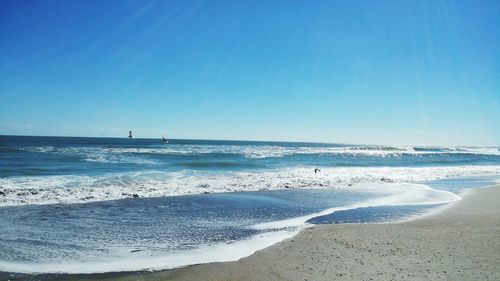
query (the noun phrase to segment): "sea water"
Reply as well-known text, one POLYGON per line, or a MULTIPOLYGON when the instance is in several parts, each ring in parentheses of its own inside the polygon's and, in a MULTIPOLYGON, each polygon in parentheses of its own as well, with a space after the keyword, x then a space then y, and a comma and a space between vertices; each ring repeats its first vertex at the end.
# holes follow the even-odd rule
POLYGON ((498 147, 431 147, 272 142, 187 140, 170 140, 166 144, 160 139, 30 137, 0 136, 0 271, 31 273, 84 273, 165 269, 206 262, 235 260, 294 235, 302 228, 315 224, 394 222, 420 215, 432 208, 458 200, 463 189, 490 185, 500 178, 500 151, 498 147))

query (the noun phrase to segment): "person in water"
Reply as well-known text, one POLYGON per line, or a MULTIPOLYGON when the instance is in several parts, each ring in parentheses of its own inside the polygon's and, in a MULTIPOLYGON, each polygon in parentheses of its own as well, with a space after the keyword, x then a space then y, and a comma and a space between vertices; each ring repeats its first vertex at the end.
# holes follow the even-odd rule
POLYGON ((319 171, 320 173, 320 169, 316 168, 315 167, 314 171, 316 175, 319 171))

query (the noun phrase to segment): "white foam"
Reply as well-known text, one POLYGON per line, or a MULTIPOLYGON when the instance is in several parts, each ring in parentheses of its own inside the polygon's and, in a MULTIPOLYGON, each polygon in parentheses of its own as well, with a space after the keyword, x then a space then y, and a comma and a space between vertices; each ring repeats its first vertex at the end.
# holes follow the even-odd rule
POLYGON ((394 147, 362 145, 358 146, 292 146, 270 145, 219 145, 185 144, 171 144, 167 146, 139 147, 88 147, 84 146, 70 147, 63 147, 43 146, 20 148, 28 151, 46 153, 55 153, 75 155, 86 155, 89 161, 94 161, 100 157, 107 161, 113 162, 130 161, 126 158, 117 158, 116 155, 129 154, 153 154, 178 155, 189 155, 217 153, 230 154, 241 154, 248 158, 258 158, 281 157, 292 155, 303 155, 308 154, 331 155, 368 156, 383 157, 398 157, 404 155, 447 154, 500 155, 500 149, 497 147, 430 147, 392 146, 394 147))
POLYGON ((461 198, 452 192, 434 189, 426 185, 421 184, 393 183, 374 183, 370 184, 360 184, 353 186, 353 190, 380 194, 383 196, 353 204, 328 209, 315 213, 304 216, 278 221, 262 223, 252 226, 253 229, 263 230, 266 229, 278 229, 290 227, 298 227, 303 225, 310 219, 320 216, 331 214, 338 211, 348 210, 367 207, 388 206, 415 205, 428 205, 450 203, 458 200, 461 198))
POLYGON ((122 257, 112 260, 97 262, 67 262, 63 261, 56 263, 32 263, 10 262, 0 262, 0 271, 23 273, 67 273, 74 274, 97 273, 130 271, 157 270, 170 269, 195 264, 200 264, 214 262, 221 262, 234 261, 250 255, 259 250, 270 246, 278 242, 293 236, 299 231, 279 231, 266 233, 257 235, 249 239, 226 244, 220 244, 200 247, 200 248, 188 251, 172 253, 164 256, 156 256, 152 257, 138 253, 129 253, 129 257, 122 257))
POLYGON ((47 263, 13 262, 0 261, 0 271, 24 273, 95 273, 170 269, 183 266, 202 263, 234 261, 252 254, 256 251, 270 246, 287 238, 293 237, 301 229, 308 226, 307 221, 312 218, 333 213, 337 211, 353 209, 364 207, 433 204, 440 204, 452 202, 461 198, 450 192, 434 189, 426 185, 418 184, 376 183, 378 184, 357 184, 352 187, 353 191, 374 193, 378 195, 375 199, 366 200, 358 203, 342 206, 303 216, 285 220, 258 224, 250 227, 259 230, 275 229, 279 230, 259 234, 247 239, 230 243, 202 246, 193 250, 174 252, 157 256, 152 255, 148 251, 133 253, 128 249, 118 249, 113 256, 96 257, 91 260, 75 261, 64 261, 47 263))
POLYGON ((3 193, 0 197, 0 206, 10 206, 34 204, 80 203, 129 198, 135 194, 140 197, 159 197, 191 194, 233 192, 286 189, 351 188, 351 185, 361 183, 375 183, 383 181, 390 181, 398 183, 417 183, 444 178, 463 177, 500 176, 500 166, 451 166, 449 167, 346 167, 322 168, 321 173, 315 174, 312 167, 290 168, 261 172, 233 172, 220 174, 200 171, 194 172, 161 172, 157 171, 116 174, 110 174, 98 176, 49 176, 0 178, 0 189, 3 193))

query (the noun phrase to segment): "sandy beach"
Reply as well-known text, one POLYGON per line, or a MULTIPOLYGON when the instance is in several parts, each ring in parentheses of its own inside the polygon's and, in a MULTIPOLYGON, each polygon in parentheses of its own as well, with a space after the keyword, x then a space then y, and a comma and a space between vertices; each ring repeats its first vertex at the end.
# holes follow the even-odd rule
POLYGON ((500 37, 499 19, 500 1, 290 1, 228 1, 135 1, 20 1, 6 0, 0 8, 0 246, 0 281, 150 281, 163 280, 204 281, 443 280, 500 281, 500 90, 498 80, 500 37))
POLYGON ((296 236, 234 262, 203 264, 172 270, 150 273, 124 273, 89 275, 55 275, 23 276, 31 280, 213 280, 500 280, 500 213, 497 208, 500 198, 500 186, 467 191, 463 199, 429 215, 408 222, 389 224, 369 224, 357 225, 353 224, 318 226, 306 229, 296 236))

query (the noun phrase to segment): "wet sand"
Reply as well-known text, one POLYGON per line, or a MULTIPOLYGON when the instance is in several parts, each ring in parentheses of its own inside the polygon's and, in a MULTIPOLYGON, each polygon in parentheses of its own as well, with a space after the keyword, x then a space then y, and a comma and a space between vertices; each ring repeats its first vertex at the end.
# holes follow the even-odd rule
POLYGON ((213 263, 151 273, 127 273, 80 275, 53 275, 23 276, 31 280, 190 280, 196 281, 201 280, 500 280, 500 207, 500 186, 471 190, 461 200, 446 207, 442 210, 421 218, 407 222, 390 224, 351 224, 318 226, 304 230, 296 236, 234 262, 213 263))

